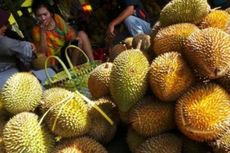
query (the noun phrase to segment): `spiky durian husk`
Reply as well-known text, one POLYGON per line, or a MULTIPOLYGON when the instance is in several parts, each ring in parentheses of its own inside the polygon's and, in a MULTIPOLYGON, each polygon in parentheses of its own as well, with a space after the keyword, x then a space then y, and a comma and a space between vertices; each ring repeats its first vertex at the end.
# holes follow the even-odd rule
POLYGON ((209 146, 212 146, 214 153, 229 153, 230 151, 230 132, 229 130, 222 135, 221 136, 221 137, 212 142, 208 143, 211 145, 209 146))
POLYGON ((105 144, 111 141, 114 136, 116 132, 117 126, 117 115, 118 115, 116 106, 115 105, 109 97, 104 97, 94 101, 97 106, 103 110, 114 122, 114 124, 112 125, 96 110, 92 107, 90 108, 89 113, 90 117, 92 122, 91 127, 87 135, 104 144, 105 144))
POLYGON ((112 62, 113 62, 116 57, 122 52, 126 50, 127 50, 127 48, 125 44, 116 44, 116 46, 115 44, 109 52, 109 61, 112 62))
POLYGON ((32 113, 27 112, 23 112, 16 115, 11 119, 7 122, 3 131, 3 140, 6 152, 9 153, 17 153, 21 152, 32 153, 51 153, 52 150, 54 146, 54 138, 48 133, 46 129, 39 124, 38 117, 37 115, 32 113))
POLYGON ((122 123, 129 124, 129 111, 127 112, 118 111, 119 117, 119 118, 122 123))
POLYGON ((33 111, 40 103, 40 102, 42 95, 42 89, 41 85, 36 77, 30 73, 26 72, 19 72, 13 75, 8 79, 3 87, 1 94, 2 94, 2 98, 5 109, 11 113, 15 114, 26 111, 33 111))
POLYGON ((93 139, 86 137, 79 137, 81 138, 70 139, 72 140, 67 140, 56 146, 56 147, 53 153, 108 153, 106 149, 99 143, 93 139))
POLYGON ((173 25, 163 28, 161 28, 156 35, 152 40, 154 54, 158 55, 162 54, 166 52, 176 51, 182 53, 183 53, 183 44, 187 37, 189 37, 191 34, 199 29, 196 25, 189 23, 181 23, 173 25))
POLYGON ((226 12, 230 14, 230 7, 229 7, 225 9, 226 12))
POLYGON ((130 110, 129 117, 129 121, 133 129, 138 133, 143 136, 152 136, 171 130, 175 128, 174 113, 174 105, 165 103, 159 101, 155 98, 151 96, 149 97, 145 97, 136 105, 130 110))
POLYGON ((226 131, 230 124, 230 102, 229 104, 230 99, 229 94, 222 88, 218 84, 209 83, 207 84, 202 84, 192 88, 181 97, 177 100, 175 115, 176 122, 181 132, 191 139, 198 141, 209 141, 213 140, 217 138, 226 131))
MULTIPOLYGON (((2 112, 1 108, 0 107, 0 153, 5 153, 5 149, 3 141, 3 131, 4 127, 7 122, 6 118, 6 114, 2 112)), ((1 97, 0 99, 0 104, 1 102, 1 97)))
POLYGON ((165 101, 174 101, 178 99, 191 85, 194 81, 194 77, 191 70, 190 69, 187 65, 186 61, 183 58, 180 53, 176 52, 170 52, 163 54, 154 59, 150 67, 149 74, 149 80, 150 86, 153 92, 160 100, 165 101))
POLYGON ((209 153, 210 151, 211 150, 212 150, 210 146, 205 142, 200 142, 192 140, 186 137, 183 137, 183 146, 182 153, 209 153))
POLYGON ((100 98, 104 96, 109 95, 109 89, 110 75, 113 64, 109 62, 106 62, 96 67, 90 74, 88 81, 88 87, 91 94, 94 98, 100 98))
POLYGON ((9 112, 5 109, 2 97, 1 90, 0 91, 0 122, 3 121, 8 121, 11 114, 9 114, 9 112))
POLYGON ((230 70, 227 74, 222 77, 217 79, 216 81, 229 92, 230 92, 230 70))
POLYGON ((174 1, 170 1, 162 10, 160 14, 160 19, 159 19, 162 25, 162 26, 166 26, 178 23, 185 23, 183 22, 193 23, 195 24, 200 23, 203 18, 209 13, 210 9, 210 7, 207 1, 208 0, 172 0, 174 1))
POLYGON ((127 49, 131 49, 135 47, 132 46, 133 37, 128 37, 126 38, 122 41, 125 45, 127 49))
POLYGON ((180 139, 177 135, 170 133, 166 133, 164 134, 149 138, 137 148, 135 153, 180 153, 182 149, 182 142, 181 137, 180 139))
POLYGON ((215 10, 213 11, 206 16, 201 23, 200 26, 202 29, 210 27, 217 28, 222 30, 228 33, 230 33, 230 13, 229 15, 226 11, 222 10, 215 10))
POLYGON ((148 61, 141 51, 137 49, 132 49, 121 53, 118 57, 114 60, 112 70, 110 76, 110 91, 112 98, 120 111, 126 112, 136 103, 143 97, 147 89, 147 75, 149 67, 149 65, 148 61))
POLYGON ((140 145, 148 138, 144 138, 146 137, 140 135, 134 130, 130 127, 129 127, 127 135, 126 141, 131 152, 134 153, 135 153, 136 148, 140 146, 138 145, 140 145))
MULTIPOLYGON (((47 59, 47 56, 44 54, 38 53, 40 54, 35 55, 38 56, 32 61, 32 65, 34 69, 39 69, 37 70, 41 69, 44 69, 45 67, 45 63, 47 59)), ((50 66, 49 61, 47 66, 49 67, 50 66)))
POLYGON ((185 42, 185 49, 184 53, 190 64, 200 73, 204 76, 208 77, 210 79, 214 79, 219 78, 223 76, 229 71, 230 67, 230 36, 226 33, 219 29, 215 28, 207 28, 202 30, 194 32, 195 33, 191 34, 185 42))
POLYGON ((41 105, 41 109, 43 113, 44 113, 49 110, 49 111, 46 117, 45 115, 45 120, 52 132, 56 134, 57 135, 64 137, 70 137, 79 136, 84 134, 87 133, 90 127, 90 119, 88 114, 88 110, 87 106, 81 97, 77 94, 71 92, 65 89, 59 88, 51 88, 43 92, 43 100, 45 102, 41 105), (60 104, 60 102, 67 98, 67 97, 71 97, 72 95, 72 98, 60 104), (54 107, 51 109, 49 108, 54 107))

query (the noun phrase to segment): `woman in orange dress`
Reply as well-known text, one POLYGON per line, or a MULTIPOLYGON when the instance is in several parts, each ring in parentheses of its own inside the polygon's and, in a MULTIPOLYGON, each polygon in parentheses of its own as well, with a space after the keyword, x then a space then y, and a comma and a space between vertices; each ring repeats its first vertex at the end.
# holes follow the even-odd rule
MULTIPOLYGON (((38 24, 33 28, 32 33, 33 40, 36 47, 39 53, 43 53, 44 54, 48 57, 52 55, 61 56, 61 49, 68 43, 73 41, 78 42, 79 47, 81 47, 88 57, 91 62, 93 60, 93 56, 92 49, 89 39, 87 35, 84 31, 79 31, 76 36, 76 34, 73 28, 68 25, 58 14, 53 13, 51 6, 48 3, 40 1, 34 1, 32 5, 32 9, 38 21, 38 24)), ((79 58, 79 52, 76 52, 70 49, 69 54, 70 58, 73 64, 73 65, 77 65, 79 58)), ((52 62, 51 60, 51 65, 55 65, 56 61, 54 59, 52 62)))

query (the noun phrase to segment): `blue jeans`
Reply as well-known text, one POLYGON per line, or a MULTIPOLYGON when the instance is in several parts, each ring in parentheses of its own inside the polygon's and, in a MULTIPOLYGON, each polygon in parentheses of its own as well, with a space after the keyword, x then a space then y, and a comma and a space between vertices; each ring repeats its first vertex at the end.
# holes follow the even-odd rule
POLYGON ((144 33, 150 35, 151 33, 151 27, 150 23, 146 22, 146 21, 139 18, 135 16, 130 16, 126 18, 124 22, 124 23, 126 26, 131 35, 134 36, 140 33, 144 33))
MULTIPOLYGON (((13 67, 5 71, 1 72, 0 73, 0 89, 2 89, 2 88, 9 77, 14 74, 20 71, 17 68, 13 67)), ((41 83, 43 86, 47 78, 45 72, 45 70, 39 70, 37 71, 32 71, 32 72, 37 78, 41 83)), ((48 74, 52 77, 55 73, 52 69, 48 68, 48 74)))

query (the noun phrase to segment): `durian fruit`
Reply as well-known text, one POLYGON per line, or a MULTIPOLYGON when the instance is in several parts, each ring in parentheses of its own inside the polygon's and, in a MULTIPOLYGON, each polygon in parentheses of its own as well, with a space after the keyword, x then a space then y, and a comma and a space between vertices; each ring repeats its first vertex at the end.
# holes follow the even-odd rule
POLYGON ((208 0, 172 0, 162 9, 159 20, 160 20, 162 26, 166 26, 178 23, 182 23, 186 22, 196 24, 200 23, 205 16, 209 13, 210 9, 210 7, 207 1, 208 0))
POLYGON ((200 25, 200 28, 204 29, 205 28, 211 27, 216 28, 218 28, 228 33, 230 33, 230 13, 229 15, 226 11, 222 10, 215 10, 213 11, 206 16, 203 20, 200 25))
POLYGON ((151 45, 151 40, 149 39, 151 39, 150 35, 145 34, 141 33, 139 34, 137 34, 137 35, 133 37, 132 44, 133 48, 137 48, 139 41, 142 40, 142 42, 140 50, 144 52, 148 50, 149 49, 151 45))
POLYGON ((65 89, 56 87, 57 88, 51 88, 47 90, 44 91, 43 96, 43 104, 41 105, 41 109, 43 113, 43 114, 48 111, 48 113, 44 118, 48 126, 54 134, 55 134, 62 137, 69 137, 80 136, 87 133, 90 127, 90 119, 88 114, 88 110, 87 106, 84 101, 79 95, 69 91, 65 89))
POLYGON ((149 69, 149 65, 148 61, 141 51, 138 49, 132 49, 121 53, 117 57, 114 61, 113 64, 112 70, 110 76, 110 91, 112 98, 120 111, 126 112, 137 102, 144 96, 147 89, 147 74, 149 69))
POLYGON ((81 137, 69 140, 66 140, 61 143, 60 144, 56 146, 55 151, 54 149, 53 153, 108 153, 106 149, 99 143, 93 139, 85 136, 86 137, 81 137))
POLYGON ((42 89, 41 85, 38 80, 33 74, 26 72, 18 72, 13 75, 8 79, 4 85, 1 93, 2 95, 2 99, 6 110, 13 114, 15 114, 26 111, 33 111, 40 103, 40 102, 42 95, 42 89))
POLYGON ((149 63, 152 61, 154 54, 151 49, 151 39, 150 35, 145 34, 142 33, 138 34, 135 36, 134 35, 132 43, 133 48, 137 48, 138 46, 140 49, 146 57, 148 59, 149 63), (141 43, 140 48, 138 45, 138 44, 141 40, 141 43))
POLYGON ((230 14, 230 7, 229 7, 225 9, 226 12, 230 14))
POLYGON ((126 38, 122 41, 126 46, 127 49, 129 49, 136 48, 132 46, 133 38, 134 37, 128 37, 126 38))
POLYGON ((119 111, 118 110, 119 118, 122 123, 129 124, 129 111, 125 112, 119 111))
POLYGON ((221 136, 221 137, 212 142, 208 143, 211 145, 209 146, 212 146, 214 153, 229 153, 230 151, 230 132, 229 130, 222 135, 221 136))
POLYGON ((96 105, 102 109, 115 123, 113 125, 109 124, 107 120, 96 110, 92 106, 89 110, 89 114, 92 122, 91 127, 88 133, 86 134, 90 137, 91 137, 101 143, 106 144, 111 141, 114 136, 116 132, 117 127, 116 120, 118 114, 117 113, 116 106, 112 101, 110 97, 104 97, 94 101, 95 105, 96 105))
POLYGON ((166 132, 175 128, 174 113, 174 104, 160 102, 155 98, 151 96, 147 97, 145 97, 136 105, 130 110, 129 117, 129 121, 133 129, 139 134, 143 136, 152 136, 160 134, 164 132, 166 132))
MULTIPOLYGON (((154 41, 153 40, 158 32, 162 27, 160 21, 159 20, 155 22, 152 28, 152 31, 150 35, 151 39, 151 43, 154 41)), ((151 44, 151 45, 152 45, 153 44, 151 44)))
POLYGON ((219 84, 223 87, 229 92, 230 92, 230 70, 227 74, 220 78, 216 79, 216 80, 218 83, 219 84))
POLYGON ((7 112, 4 106, 3 99, 2 98, 1 89, 0 92, 0 122, 3 121, 8 121, 9 119, 10 114, 7 112))
POLYGON ((24 112, 17 114, 7 122, 3 131, 3 140, 6 152, 9 153, 39 153, 51 153, 51 152, 54 147, 54 138, 48 133, 46 129, 39 124, 38 116, 36 114, 27 112, 24 112))
POLYGON ((183 53, 183 44, 186 39, 187 38, 194 32, 199 30, 199 29, 196 25, 189 23, 180 23, 178 24, 170 25, 170 26, 163 28, 160 29, 154 38, 152 38, 153 50, 156 55, 158 55, 162 54, 166 52, 175 51, 182 53, 183 53))
POLYGON ((175 134, 171 133, 165 133, 160 135, 159 135, 149 138, 137 148, 135 153, 180 153, 182 149, 182 141, 180 137, 175 134))
POLYGON ((129 149, 132 153, 135 153, 136 148, 144 142, 147 138, 144 138, 146 137, 140 135, 134 130, 130 127, 128 129, 127 138, 126 136, 126 141, 128 145, 129 149))
POLYGON ((113 64, 114 63, 108 62, 106 62, 96 67, 90 74, 88 81, 88 87, 91 94, 94 98, 99 98, 104 96, 109 95, 109 89, 110 75, 113 64))
MULTIPOLYGON (((5 150, 3 142, 3 130, 5 125, 7 121, 3 119, 5 118, 1 115, 5 115, 4 114, 0 112, 0 153, 5 153, 5 150)), ((0 110, 1 112, 1 107, 0 110)))
POLYGON ((194 77, 192 72, 188 66, 187 65, 181 54, 177 52, 169 52, 161 55, 154 59, 150 67, 149 74, 149 83, 151 88, 153 92, 160 100, 165 101, 174 101, 178 99, 191 85, 194 81, 194 77))
POLYGON ((122 52, 126 50, 127 50, 126 45, 124 44, 118 44, 114 45, 111 49, 110 51, 109 49, 109 61, 112 62, 113 62, 116 57, 122 52))
POLYGON ((229 120, 230 118, 230 97, 228 93, 223 88, 216 84, 212 83, 208 83, 206 84, 201 84, 196 86, 192 88, 178 99, 176 106, 175 117, 177 125, 181 132, 189 138, 193 140, 200 141, 210 141, 216 139, 226 131, 230 124, 229 120))
POLYGON ((186 137, 183 137, 183 144, 182 153, 206 153, 210 152, 211 148, 206 142, 200 142, 192 140, 186 137))
MULTIPOLYGON (((47 59, 47 56, 45 54, 39 53, 35 55, 37 56, 35 57, 37 58, 33 59, 32 64, 33 68, 39 70, 40 69, 44 69, 45 67, 45 63, 47 59)), ((49 64, 46 66, 48 67, 51 65, 49 64)))
POLYGON ((184 55, 185 53, 186 58, 193 67, 202 75, 207 77, 210 79, 214 79, 219 78, 223 76, 229 71, 230 67, 230 35, 229 35, 221 30, 216 28, 207 28, 202 30, 194 32, 195 33, 191 34, 185 42, 185 50, 184 55))

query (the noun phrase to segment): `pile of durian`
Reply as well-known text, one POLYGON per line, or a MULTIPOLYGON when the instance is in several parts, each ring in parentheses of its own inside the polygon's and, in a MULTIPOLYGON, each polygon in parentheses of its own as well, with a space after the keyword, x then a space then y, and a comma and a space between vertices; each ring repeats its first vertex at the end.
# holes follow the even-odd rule
POLYGON ((115 45, 110 51, 110 61, 101 64, 91 72, 88 81, 88 86, 92 99, 86 97, 78 92, 58 87, 44 89, 34 75, 30 73, 20 72, 13 75, 8 79, 0 93, 0 153, 107 153, 106 145, 112 141, 116 133, 119 124, 125 124, 127 129, 126 140, 131 153, 230 153, 230 40, 229 29, 230 15, 223 10, 211 9, 206 0, 172 0, 162 9, 159 20, 154 26, 152 36, 140 34, 132 38, 127 38, 120 44, 115 45))

